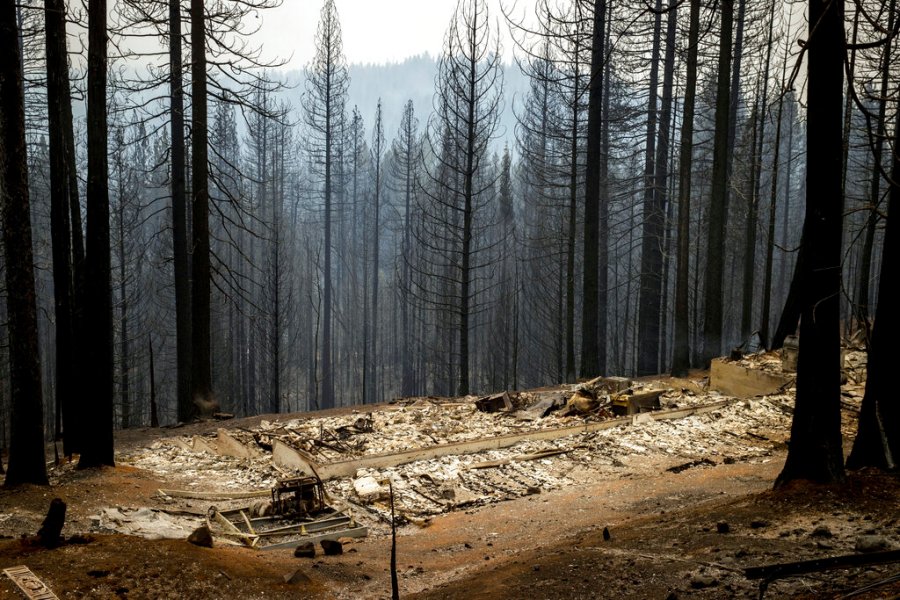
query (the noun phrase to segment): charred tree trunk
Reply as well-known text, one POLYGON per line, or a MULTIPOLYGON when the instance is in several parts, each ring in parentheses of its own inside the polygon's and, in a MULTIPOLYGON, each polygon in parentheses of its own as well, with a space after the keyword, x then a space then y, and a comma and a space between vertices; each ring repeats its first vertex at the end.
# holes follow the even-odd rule
POLYGON ((594 5, 591 54, 591 71, 588 89, 588 99, 584 217, 583 259, 584 263, 583 281, 581 377, 590 378, 601 375, 600 345, 606 342, 599 337, 599 319, 605 320, 605 301, 603 314, 600 313, 600 270, 606 271, 606 260, 601 265, 600 244, 606 245, 606 238, 600 236, 600 204, 608 202, 608 197, 601 195, 601 178, 603 111, 603 77, 605 46, 604 41, 606 0, 595 0, 594 5))
POLYGON ((670 0, 667 15, 666 46, 663 81, 662 100, 659 121, 659 133, 656 153, 651 202, 644 203, 644 231, 642 243, 640 303, 639 318, 639 342, 638 375, 656 374, 660 372, 659 356, 660 352, 663 270, 663 247, 665 231, 667 194, 668 165, 675 55, 677 14, 677 1, 670 0))
POLYGON ((210 289, 211 285, 209 215, 207 93, 206 24, 203 0, 191 0, 192 108, 191 126, 192 134, 192 166, 191 173, 192 195, 192 215, 191 330, 191 385, 194 408, 199 414, 208 415, 219 409, 212 390, 210 344, 210 289))
POLYGON ((722 0, 722 8, 715 119, 715 133, 711 197, 708 218, 707 263, 705 274, 704 301, 705 312, 702 359, 705 365, 722 352, 723 310, 723 285, 725 250, 724 237, 727 218, 728 170, 728 140, 730 108, 730 97, 729 78, 731 62, 733 13, 734 0, 722 0))
POLYGON ((809 0, 810 35, 808 41, 808 119, 807 160, 816 170, 807 169, 807 201, 803 244, 808 249, 807 262, 798 273, 802 280, 800 333, 801 345, 797 371, 796 402, 787 459, 776 486, 798 478, 826 483, 844 479, 840 406, 840 348, 839 315, 841 242, 841 171, 842 151, 841 124, 843 80, 843 0, 809 0))
POLYGON ((896 340, 900 338, 900 316, 896 310, 897 294, 892 266, 900 261, 900 167, 900 113, 898 111, 894 132, 894 147, 886 223, 874 327, 869 345, 866 388, 861 410, 858 432, 846 467, 854 469, 870 466, 886 469, 895 469, 900 458, 900 404, 893 389, 893 371, 896 367, 896 340))
POLYGON ((29 199, 23 97, 23 82, 18 41, 19 37, 14 3, 10 2, 0 6, 0 182, 0 208, 2 214, 5 266, 8 339, 11 349, 9 370, 11 402, 9 461, 5 483, 7 487, 24 483, 47 484, 44 448, 41 372, 39 357, 35 286, 29 199))
MULTIPOLYGON (((655 259, 660 257, 659 247, 663 216, 657 204, 655 188, 656 130, 658 115, 657 109, 658 95, 658 73, 661 42, 661 0, 655 0, 654 11, 654 23, 652 51, 651 55, 647 122, 645 148, 644 192, 641 241, 640 277, 638 295, 637 316, 636 374, 640 376, 658 372, 659 294, 651 281, 655 259), (653 314, 654 303, 658 310, 653 314)), ((659 273, 661 267, 657 265, 655 273, 659 273)))
POLYGON ((79 462, 79 469, 114 464, 113 411, 114 378, 111 279, 107 137, 107 5, 106 0, 90 0, 88 11, 88 33, 87 114, 88 130, 87 227, 85 309, 86 352, 85 373, 87 403, 84 410, 83 447, 79 462))
POLYGON ((56 344, 55 349, 56 366, 55 399, 55 440, 63 439, 63 453, 69 457, 77 448, 76 437, 78 429, 74 422, 76 385, 74 321, 74 295, 70 214, 69 172, 70 164, 66 150, 67 146, 62 106, 67 103, 71 112, 65 25, 65 7, 62 0, 47 0, 45 4, 48 124, 50 171, 51 233, 52 247, 56 344))
POLYGON ((678 241, 676 270, 673 357, 672 376, 685 377, 690 366, 689 335, 689 305, 690 211, 693 141, 693 131, 697 70, 700 0, 691 0, 690 7, 687 67, 681 135, 678 211, 678 241))
MULTIPOLYGON (((868 332, 869 328, 869 295, 871 283, 872 259, 878 214, 878 207, 881 201, 881 190, 882 162, 885 132, 886 109, 892 56, 891 47, 892 36, 888 36, 885 42, 881 70, 881 80, 873 152, 873 166, 870 184, 870 208, 866 223, 866 229, 857 283, 856 317, 858 324, 868 332)), ((894 30, 896 0, 891 0, 888 12, 888 31, 894 30)))
POLYGON ((171 184, 173 260, 175 299, 176 369, 176 392, 178 421, 188 422, 196 415, 196 409, 191 396, 191 373, 192 365, 191 342, 191 285, 189 261, 187 246, 187 220, 185 174, 184 95, 183 82, 182 31, 180 0, 169 0, 169 36, 171 163, 171 184))

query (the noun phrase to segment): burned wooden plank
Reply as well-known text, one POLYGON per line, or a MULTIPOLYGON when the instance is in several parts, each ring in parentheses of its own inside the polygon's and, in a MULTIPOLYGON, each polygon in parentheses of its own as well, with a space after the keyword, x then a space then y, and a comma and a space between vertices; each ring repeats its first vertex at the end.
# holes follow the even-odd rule
POLYGON ((845 555, 793 562, 772 564, 745 568, 744 573, 748 579, 762 579, 770 581, 789 576, 813 573, 840 568, 868 566, 900 562, 900 549, 880 552, 845 555))
POLYGON ((60 600, 45 583, 43 583, 27 566, 21 565, 4 569, 3 573, 14 582, 17 587, 31 600, 60 600))
POLYGON ((213 500, 221 500, 244 499, 266 497, 271 497, 271 490, 260 490, 245 492, 231 491, 209 492, 204 492, 188 490, 159 489, 158 492, 163 495, 175 498, 213 500))

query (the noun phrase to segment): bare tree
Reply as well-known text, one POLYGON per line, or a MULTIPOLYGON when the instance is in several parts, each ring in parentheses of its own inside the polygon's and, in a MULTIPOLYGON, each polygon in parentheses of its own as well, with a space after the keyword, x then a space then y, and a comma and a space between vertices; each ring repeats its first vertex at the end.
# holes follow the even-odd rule
POLYGON ((436 265, 444 268, 431 271, 448 286, 440 301, 447 304, 456 320, 458 347, 457 394, 466 395, 470 389, 470 320, 477 307, 473 297, 473 284, 476 273, 486 265, 477 258, 481 254, 476 233, 486 225, 478 219, 486 207, 486 195, 493 186, 493 180, 486 176, 488 146, 496 131, 502 94, 499 44, 490 24, 487 8, 483 0, 460 0, 446 35, 436 83, 435 113, 429 125, 428 139, 435 163, 427 165, 428 178, 436 190, 428 192, 431 208, 431 217, 441 224, 427 234, 418 236, 418 242, 437 250, 436 265))
POLYGON ((84 378, 87 383, 84 396, 87 400, 84 412, 82 450, 79 461, 79 468, 95 467, 114 464, 113 420, 114 416, 114 377, 110 242, 107 140, 107 0, 90 0, 88 10, 88 93, 87 110, 88 132, 87 226, 86 245, 85 323, 87 357, 84 378))
POLYGON ((47 484, 45 459, 41 375, 39 357, 34 270, 29 201, 22 70, 20 59, 19 34, 14 3, 9 2, 0 7, 0 207, 2 214, 9 341, 11 347, 9 371, 11 394, 11 433, 8 471, 5 480, 6 487, 24 483, 47 484))
POLYGON ((304 116, 310 133, 308 140, 310 159, 321 183, 324 227, 324 281, 322 325, 321 376, 322 388, 320 408, 330 408, 335 405, 333 363, 332 314, 333 292, 332 269, 332 234, 336 177, 335 164, 343 149, 341 134, 345 117, 345 107, 349 76, 342 49, 341 30, 337 10, 333 0, 327 0, 323 6, 316 35, 316 54, 307 69, 307 89, 303 99, 304 116))
POLYGON ((776 482, 778 486, 797 478, 826 483, 844 480, 841 426, 840 393, 840 346, 839 313, 842 195, 841 191, 843 58, 844 29, 843 22, 844 4, 842 0, 809 0, 810 31, 806 46, 808 57, 808 115, 807 162, 816 168, 808 171, 806 216, 802 242, 807 250, 806 261, 794 275, 802 280, 800 334, 803 341, 798 361, 796 405, 791 430, 791 440, 785 465, 776 482))

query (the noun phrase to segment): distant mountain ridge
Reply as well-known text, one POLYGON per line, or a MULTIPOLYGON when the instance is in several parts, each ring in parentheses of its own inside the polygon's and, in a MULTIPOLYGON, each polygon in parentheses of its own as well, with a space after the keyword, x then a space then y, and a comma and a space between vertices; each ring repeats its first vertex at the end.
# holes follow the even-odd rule
MULTIPOLYGON (((378 98, 382 101, 385 138, 388 144, 395 137, 400 124, 403 109, 408 99, 413 101, 421 132, 433 110, 433 102, 438 59, 423 53, 396 63, 382 64, 349 64, 350 81, 348 104, 348 115, 355 105, 364 119, 367 140, 371 142, 371 132, 378 98)), ((515 117, 512 105, 519 106, 528 87, 527 78, 521 74, 517 65, 504 65, 504 90, 503 109, 498 128, 495 147, 498 152, 506 142, 512 151, 515 145, 515 117)), ((284 72, 282 77, 291 87, 279 95, 291 103, 296 110, 300 110, 305 76, 301 69, 284 72)))

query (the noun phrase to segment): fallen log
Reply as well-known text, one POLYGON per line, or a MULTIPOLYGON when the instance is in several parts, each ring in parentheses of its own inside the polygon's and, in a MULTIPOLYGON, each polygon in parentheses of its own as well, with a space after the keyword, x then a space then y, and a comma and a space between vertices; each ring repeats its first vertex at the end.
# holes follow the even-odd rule
POLYGON ((845 555, 793 562, 772 564, 745 568, 744 573, 747 579, 763 579, 769 581, 785 577, 841 568, 867 566, 900 562, 900 549, 880 552, 845 555))

